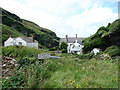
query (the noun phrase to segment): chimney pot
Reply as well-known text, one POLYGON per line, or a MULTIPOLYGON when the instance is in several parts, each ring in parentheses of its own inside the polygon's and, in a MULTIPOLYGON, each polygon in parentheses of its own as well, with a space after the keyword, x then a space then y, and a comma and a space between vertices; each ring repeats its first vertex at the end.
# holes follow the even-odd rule
POLYGON ((66 42, 68 42, 68 35, 66 35, 66 42))
POLYGON ((34 43, 34 34, 32 34, 32 37, 34 43))
POLYGON ((77 35, 76 33, 76 37, 77 39, 77 35))
POLYGON ((68 38, 68 35, 66 35, 66 38, 68 38))

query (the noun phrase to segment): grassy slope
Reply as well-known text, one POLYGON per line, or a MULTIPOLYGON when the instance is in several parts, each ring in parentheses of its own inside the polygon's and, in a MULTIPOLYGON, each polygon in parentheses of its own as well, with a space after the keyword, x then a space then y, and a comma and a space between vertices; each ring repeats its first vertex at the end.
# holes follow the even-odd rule
POLYGON ((25 26, 33 30, 38 34, 41 33, 42 34, 46 34, 46 33, 53 36, 55 36, 57 35, 53 32, 47 29, 40 27, 36 24, 30 21, 26 20, 23 19, 22 21, 25 26))
POLYGON ((118 20, 120 19, 116 20, 112 23, 111 24, 109 23, 107 27, 100 27, 96 33, 89 37, 84 40, 83 39, 84 45, 83 52, 86 53, 90 51, 94 48, 99 48, 103 50, 104 50, 108 47, 113 45, 120 46, 120 35, 119 37, 120 33, 120 20, 118 20))
POLYGON ((27 33, 27 36, 32 36, 32 34, 34 34, 34 38, 42 45, 48 47, 53 47, 58 45, 59 43, 58 41, 59 39, 54 32, 45 28, 40 27, 36 24, 30 21, 20 19, 17 15, 11 13, 3 9, 2 10, 2 15, 0 15, 2 18, 2 24, 6 25, 7 26, 3 28, 2 31, 3 31, 2 34, 4 34, 3 39, 3 43, 11 34, 13 37, 18 36, 26 36, 27 33), (5 33, 9 30, 10 33, 6 33, 8 34, 5 33), (16 31, 16 33, 11 33, 15 31, 16 31))
POLYGON ((19 32, 15 29, 10 27, 3 24, 2 25, 2 43, 4 43, 4 41, 8 39, 10 36, 11 34, 13 37, 24 36, 23 34, 19 32))
POLYGON ((74 61, 78 59, 74 56, 69 54, 60 54, 58 55, 63 57, 62 58, 57 60, 52 60, 52 61, 56 66, 57 70, 54 72, 49 72, 52 74, 50 78, 46 80, 42 86, 45 88, 55 88, 72 87, 79 87, 86 88, 84 87, 93 88, 101 88, 99 87, 106 88, 117 88, 118 86, 118 84, 116 80, 118 75, 118 67, 116 62, 112 63, 112 61, 98 60, 94 59, 90 60, 82 60, 74 61), (74 82, 75 80, 75 84, 74 82))

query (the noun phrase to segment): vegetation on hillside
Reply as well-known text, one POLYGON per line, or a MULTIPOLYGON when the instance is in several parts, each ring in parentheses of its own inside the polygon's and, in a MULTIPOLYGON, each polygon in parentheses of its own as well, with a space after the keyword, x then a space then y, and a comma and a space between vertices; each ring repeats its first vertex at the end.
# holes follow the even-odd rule
POLYGON ((112 57, 115 56, 120 56, 120 48, 116 46, 111 46, 109 47, 103 52, 106 53, 112 57))
POLYGON ((110 25, 110 23, 106 26, 108 27, 104 27, 104 26, 99 28, 97 32, 93 35, 89 37, 84 40, 83 39, 84 46, 83 51, 84 53, 88 53, 94 48, 98 48, 102 49, 103 52, 107 47, 109 47, 113 45, 120 47, 120 35, 119 37, 120 33, 120 20, 118 20, 120 19, 116 20, 112 23, 110 25))
POLYGON ((0 15, 1 18, 2 16, 2 32, 3 36, 2 41, 3 42, 11 35, 13 37, 23 36, 27 36, 29 37, 33 35, 34 35, 34 38, 42 45, 48 48, 58 46, 59 44, 59 39, 56 35, 55 33, 48 29, 44 28, 41 27, 34 23, 30 21, 21 19, 16 15, 9 12, 3 9, 1 9, 2 11, 2 15, 0 15))
POLYGON ((12 35, 12 37, 24 36, 24 35, 15 29, 6 25, 2 24, 2 42, 3 44, 5 40, 7 40, 10 36, 8 35, 12 35))
MULTIPOLYGON (((117 88, 118 86, 118 81, 117 83, 118 77, 118 67, 117 62, 112 62, 115 60, 109 60, 97 59, 93 58, 88 60, 84 59, 79 59, 75 56, 77 55, 59 53, 59 54, 56 55, 62 57, 59 59, 45 59, 44 62, 39 61, 41 60, 35 59, 34 58, 34 62, 29 62, 31 61, 30 58, 23 58, 19 60, 19 66, 13 69, 14 73, 12 73, 12 76, 8 78, 3 78, 2 85, 3 83, 3 88, 16 88, 20 87, 25 88, 117 88)), ((4 55, 9 55, 9 53, 5 52, 4 55)), ((3 48, 5 49, 4 51, 8 50, 8 48, 3 48)), ((26 53, 22 52, 20 52, 24 54, 26 53)), ((17 54, 17 51, 13 51, 16 52, 17 54)), ((38 52, 33 51, 36 53, 38 52)), ((17 47, 20 48, 22 47, 17 47)), ((31 52, 33 52, 32 50, 31 52)))

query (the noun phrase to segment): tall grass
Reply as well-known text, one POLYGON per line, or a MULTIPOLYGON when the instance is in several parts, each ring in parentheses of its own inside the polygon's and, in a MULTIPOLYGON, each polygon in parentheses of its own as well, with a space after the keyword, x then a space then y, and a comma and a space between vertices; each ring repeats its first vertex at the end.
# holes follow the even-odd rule
MULTIPOLYGON (((60 64, 61 69, 60 67, 57 71, 53 72, 51 77, 44 83, 46 83, 44 87, 47 88, 67 88, 65 87, 70 88, 101 88, 99 87, 106 88, 117 88, 118 86, 118 81, 117 83, 118 75, 118 68, 117 63, 113 62, 112 60, 110 61, 103 60, 97 59, 99 60, 93 59, 89 60, 83 59, 80 60, 71 55, 71 56, 66 54, 62 59, 59 60, 62 62, 56 61, 60 63, 56 65, 59 67, 60 64)), ((54 61, 53 63, 55 63, 54 61)))
POLYGON ((2 48, 2 52, 3 56, 8 56, 16 58, 17 56, 17 58, 30 57, 37 56, 37 54, 41 52, 41 51, 34 48, 30 48, 25 46, 9 46, 11 47, 6 47, 2 48))
POLYGON ((118 77, 118 67, 116 62, 113 62, 113 60, 108 61, 99 59, 89 59, 91 60, 84 59, 80 59, 76 58, 76 56, 71 54, 67 54, 63 53, 65 54, 57 54, 57 56, 63 57, 59 59, 48 59, 42 60, 45 62, 43 63, 37 59, 34 63, 26 65, 23 67, 19 67, 21 68, 17 70, 15 69, 14 68, 15 72, 13 75, 13 77, 17 77, 19 79, 15 79, 18 84, 14 84, 12 85, 10 84, 14 82, 9 77, 9 79, 2 84, 7 85, 9 85, 6 87, 15 87, 34 88, 101 88, 117 88, 118 86, 118 81, 117 83, 118 77))

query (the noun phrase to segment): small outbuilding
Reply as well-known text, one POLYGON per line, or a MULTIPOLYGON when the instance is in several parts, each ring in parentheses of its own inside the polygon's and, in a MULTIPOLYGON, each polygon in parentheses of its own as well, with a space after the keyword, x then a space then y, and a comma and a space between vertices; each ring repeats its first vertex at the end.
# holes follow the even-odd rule
POLYGON ((98 48, 94 48, 91 52, 93 52, 96 56, 97 54, 98 53, 102 50, 98 48))

